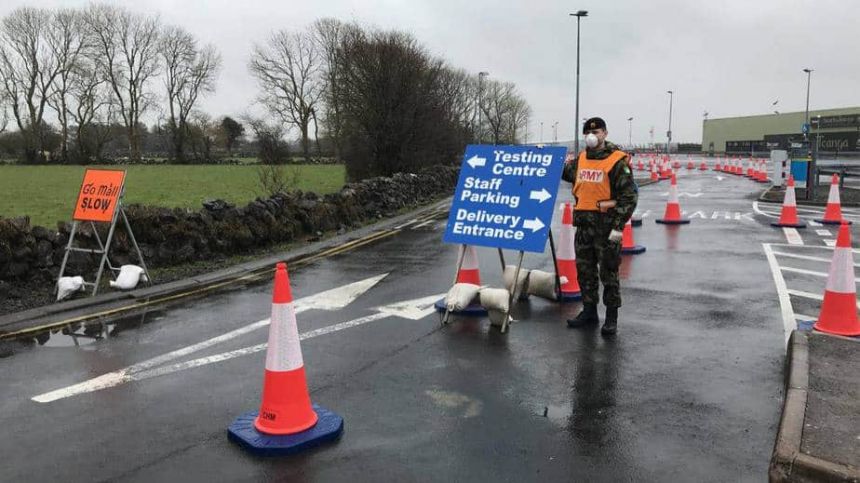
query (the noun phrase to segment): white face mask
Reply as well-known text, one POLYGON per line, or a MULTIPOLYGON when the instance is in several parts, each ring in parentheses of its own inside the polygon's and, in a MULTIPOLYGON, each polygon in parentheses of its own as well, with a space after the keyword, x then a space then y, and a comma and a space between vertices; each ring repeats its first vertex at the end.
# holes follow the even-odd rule
POLYGON ((585 140, 587 147, 592 149, 598 146, 599 142, 599 141, 598 137, 594 134, 590 133, 586 135, 585 140))

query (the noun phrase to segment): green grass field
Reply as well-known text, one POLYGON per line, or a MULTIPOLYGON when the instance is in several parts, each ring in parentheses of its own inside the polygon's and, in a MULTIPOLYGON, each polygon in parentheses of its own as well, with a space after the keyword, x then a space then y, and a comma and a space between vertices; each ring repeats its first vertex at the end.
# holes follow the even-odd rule
MULTIPOLYGON (((127 169, 125 202, 170 207, 181 207, 200 209, 202 201, 219 198, 241 205, 264 194, 258 179, 258 166, 250 166, 167 165, 163 166, 136 166, 102 167, 106 169, 127 169)), ((9 217, 25 215, 30 216, 32 224, 54 228, 57 221, 70 220, 83 176, 84 167, 62 166, 30 166, 0 165, 0 216, 9 217)), ((336 192, 342 187, 345 181, 345 168, 341 165, 299 165, 284 167, 288 172, 294 169, 298 171, 297 188, 322 194, 336 192)))

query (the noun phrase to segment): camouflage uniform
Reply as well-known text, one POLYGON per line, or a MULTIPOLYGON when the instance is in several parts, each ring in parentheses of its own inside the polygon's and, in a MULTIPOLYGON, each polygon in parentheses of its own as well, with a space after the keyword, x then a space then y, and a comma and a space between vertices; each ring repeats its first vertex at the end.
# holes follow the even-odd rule
MULTIPOLYGON (((602 279, 604 287, 603 300, 606 307, 621 307, 620 285, 618 273, 621 256, 621 242, 613 242, 608 239, 611 230, 622 231, 626 223, 631 217, 637 205, 638 193, 628 161, 627 156, 615 164, 609 175, 612 198, 618 204, 606 213, 587 211, 574 211, 574 224, 577 228, 575 239, 576 264, 579 282, 583 297, 583 303, 595 305, 599 302, 599 284, 602 279)), ((587 149, 586 154, 589 159, 604 159, 620 148, 606 140, 604 147, 596 149, 587 149)), ((575 182, 578 157, 564 167, 562 178, 571 183, 575 182)))

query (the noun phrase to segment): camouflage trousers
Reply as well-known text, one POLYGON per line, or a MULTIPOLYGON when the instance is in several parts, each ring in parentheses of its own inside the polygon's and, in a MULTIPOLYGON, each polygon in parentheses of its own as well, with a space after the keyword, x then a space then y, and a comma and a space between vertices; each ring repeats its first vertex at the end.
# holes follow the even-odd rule
POLYGON ((608 307, 620 307, 622 303, 620 294, 619 269, 621 258, 621 243, 608 240, 612 228, 607 219, 601 217, 594 223, 584 223, 576 222, 575 247, 578 280, 582 293, 583 303, 596 305, 599 301, 599 287, 601 280, 604 286, 603 297, 603 304, 608 307))

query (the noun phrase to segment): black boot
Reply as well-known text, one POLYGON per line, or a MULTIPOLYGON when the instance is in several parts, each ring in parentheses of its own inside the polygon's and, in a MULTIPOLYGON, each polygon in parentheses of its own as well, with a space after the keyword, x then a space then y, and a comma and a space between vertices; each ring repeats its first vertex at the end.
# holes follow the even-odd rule
POLYGON ((567 324, 569 328, 574 328, 583 327, 588 325, 599 324, 600 320, 597 312, 597 308, 596 304, 584 304, 583 309, 577 316, 576 318, 567 320, 567 324))
POLYGON ((606 312, 606 316, 604 325, 601 329, 601 333, 604 335, 614 335, 617 333, 618 307, 607 307, 606 312))

